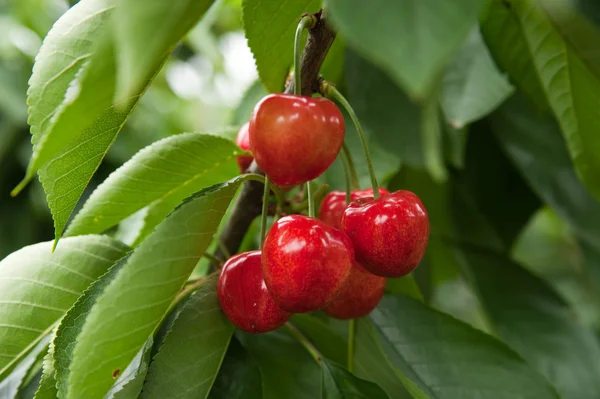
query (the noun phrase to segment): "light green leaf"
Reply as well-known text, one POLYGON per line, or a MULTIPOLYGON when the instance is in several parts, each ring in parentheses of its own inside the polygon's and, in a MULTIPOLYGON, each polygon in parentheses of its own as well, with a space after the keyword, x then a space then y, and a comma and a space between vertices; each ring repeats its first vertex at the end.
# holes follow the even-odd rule
POLYGON ((293 45, 295 31, 299 20, 304 12, 311 13, 318 11, 321 5, 321 0, 243 0, 243 23, 248 44, 254 55, 260 79, 269 92, 282 92, 290 66, 293 64, 293 45))
POLYGON ((412 299, 400 296, 384 296, 378 307, 370 316, 376 333, 387 356, 400 373, 410 380, 427 396, 437 398, 441 397, 482 398, 487 399, 513 397, 517 395, 529 398, 559 398, 547 381, 527 365, 524 360, 501 342, 445 314, 435 311, 412 299))
POLYGON ((221 310, 216 293, 217 278, 212 277, 202 285, 198 291, 193 294, 175 320, 159 351, 152 361, 142 393, 140 398, 187 398, 194 399, 207 397, 219 370, 229 344, 234 328, 221 310))
POLYGON ((101 233, 144 207, 148 207, 144 217, 143 227, 135 240, 137 244, 171 211, 186 197, 203 188, 232 178, 239 173, 235 158, 240 149, 229 140, 215 136, 193 133, 187 133, 163 139, 143 149, 121 167, 111 174, 93 193, 69 226, 65 235, 76 235, 94 232, 101 233))
POLYGON ((324 359, 322 362, 322 399, 353 399, 357 398, 370 399, 387 399, 388 397, 382 389, 374 383, 359 379, 347 370, 333 362, 324 359))
POLYGON ((5 398, 16 398, 23 382, 30 369, 34 364, 40 355, 44 353, 50 340, 50 333, 49 335, 44 336, 30 352, 14 369, 11 374, 10 374, 0 382, 0 397, 5 398))
POLYGON ((208 397, 210 399, 262 399, 262 378, 258 366, 248 353, 234 336, 229 345, 226 354, 218 374, 208 397))
POLYGON ((313 399, 319 397, 320 389, 320 368, 304 348, 298 342, 283 331, 279 330, 263 334, 249 334, 239 331, 236 336, 258 365, 262 375, 263 387, 263 399, 313 399))
MULTIPOLYGON (((558 121, 568 146, 572 160, 579 175, 584 183, 596 197, 600 199, 600 188, 597 177, 600 172, 600 139, 597 134, 597 127, 600 123, 600 115, 596 111, 600 106, 600 80, 574 49, 561 35, 535 0, 529 0, 512 3, 511 10, 501 10, 507 5, 498 0, 495 0, 492 7, 500 10, 493 10, 495 14, 505 13, 504 19, 508 22, 503 30, 523 36, 529 53, 527 59, 530 59, 552 110, 558 121)), ((488 35, 488 42, 497 41, 509 41, 511 35, 495 31, 495 36, 488 35)), ((509 74, 514 80, 525 79, 521 71, 508 69, 509 74)), ((493 52, 495 47, 505 47, 510 44, 491 44, 493 52)), ((488 21, 495 16, 490 13, 488 21)), ((504 54, 497 53, 497 58, 504 54)))
POLYGON ((407 89, 411 97, 425 98, 433 88, 445 64, 462 43, 476 23, 478 14, 485 2, 481 0, 465 0, 449 2, 444 0, 427 1, 417 0, 377 0, 366 2, 362 0, 327 0, 327 10, 339 32, 349 46, 380 67, 398 84, 407 89))
POLYGON ((600 344, 592 332, 578 325, 570 314, 570 309, 558 295, 542 281, 505 257, 487 251, 469 247, 459 247, 461 264, 466 268, 483 306, 487 313, 495 333, 526 359, 530 364, 555 385, 563 399, 594 399, 600 391, 600 384, 596 376, 600 374, 600 344))
MULTIPOLYGON (((55 371, 53 358, 54 356, 54 345, 51 341, 48 349, 43 361, 42 374, 38 388, 33 399, 56 399, 58 396, 58 391, 56 385, 55 371)), ((55 335, 53 332, 52 337, 52 342, 55 335)))
POLYGON ((79 298, 62 319, 56 331, 56 336, 53 341, 53 348, 52 353, 53 361, 54 377, 56 381, 57 397, 62 399, 67 397, 68 381, 72 359, 77 337, 81 332, 87 316, 99 297, 122 269, 128 260, 129 254, 119 260, 104 274, 93 283, 79 298))
POLYGON ((148 77, 152 77, 161 66, 164 59, 177 43, 198 21, 212 4, 214 0, 191 0, 172 2, 157 1, 144 3, 142 7, 138 0, 122 0, 117 3, 114 25, 117 48, 117 66, 118 98, 122 99, 139 93, 140 88, 148 85, 148 77))
POLYGON ((141 392, 148 371, 153 345, 153 339, 150 338, 119 377, 109 392, 106 396, 107 399, 123 399, 138 398, 141 392))
POLYGON ((479 119, 488 114, 503 102, 514 90, 505 76, 498 71, 482 39, 478 29, 472 31, 468 38, 445 71, 443 81, 441 103, 446 119, 454 128, 459 129, 470 123, 479 119))
POLYGON ((68 239, 52 254, 52 242, 45 242, 25 247, 13 253, 0 262, 0 376, 4 375, 19 361, 45 336, 50 332, 53 326, 74 303, 84 290, 101 275, 118 259, 124 255, 126 247, 120 243, 107 237, 99 236, 84 236, 68 239))
POLYGON ((69 377, 68 398, 102 398, 113 383, 113 371, 124 370, 166 314, 172 301, 184 284, 208 245, 238 187, 248 177, 241 177, 225 183, 207 188, 187 199, 161 223, 156 228, 129 257, 116 277, 98 298, 88 315, 74 348, 69 377))

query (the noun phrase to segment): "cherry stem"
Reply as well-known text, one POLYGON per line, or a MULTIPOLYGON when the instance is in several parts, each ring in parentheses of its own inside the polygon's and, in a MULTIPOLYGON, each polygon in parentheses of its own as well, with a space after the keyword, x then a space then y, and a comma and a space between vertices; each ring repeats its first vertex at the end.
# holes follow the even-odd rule
POLYGON ((348 334, 348 354, 347 352, 348 360, 347 358, 348 366, 348 371, 353 372, 354 370, 354 361, 355 343, 356 323, 356 319, 350 319, 348 329, 349 327, 348 334))
POLYGON ((324 358, 317 348, 311 343, 305 335, 292 324, 288 321, 284 326, 286 327, 291 336, 297 340, 309 353, 318 364, 321 365, 321 362, 324 358))
POLYGON ((171 304, 169 310, 174 309, 179 302, 188 297, 188 295, 197 289, 202 285, 208 280, 214 276, 218 275, 220 272, 220 270, 217 270, 195 281, 192 281, 183 288, 177 295, 171 304))
POLYGON ((221 265, 223 264, 223 260, 220 259, 215 256, 214 255, 207 252, 206 251, 203 255, 203 257, 210 261, 212 263, 216 265, 221 265))
MULTIPOLYGON (((277 186, 270 184, 270 190, 274 193, 279 204, 283 207, 285 204, 285 200, 284 196, 281 191, 277 186)), ((262 183, 265 184, 269 180, 265 176, 253 173, 249 173, 244 175, 245 178, 251 180, 257 181, 262 183)))
POLYGON ((351 199, 352 183, 350 168, 347 156, 345 152, 341 152, 340 155, 342 163, 344 168, 346 196, 346 204, 350 203, 351 199))
POLYGON ((308 203, 308 213, 309 217, 314 218, 315 218, 315 210, 314 197, 312 191, 311 183, 310 181, 306 183, 306 191, 308 203))
POLYGON ((352 155, 348 147, 345 142, 344 142, 342 146, 342 150, 347 160, 351 176, 352 189, 359 189, 360 187, 358 177, 352 155))
POLYGON ((299 22, 295 33, 294 46, 294 95, 301 95, 302 90, 301 81, 301 73, 300 69, 301 55, 302 53, 300 49, 303 30, 312 28, 316 22, 316 18, 312 15, 307 14, 302 17, 299 22))
POLYGON ((342 105, 342 106, 349 114, 355 126, 362 145, 370 176, 373 192, 373 196, 375 199, 380 197, 379 188, 377 181, 365 135, 361 125, 352 107, 342 94, 330 83, 322 80, 321 85, 321 92, 327 96, 332 98, 342 105))
POLYGON ((269 180, 267 176, 265 176, 264 181, 264 190, 263 195, 261 223, 260 238, 260 248, 262 249, 265 240, 267 228, 268 207, 270 192, 270 184, 269 180))

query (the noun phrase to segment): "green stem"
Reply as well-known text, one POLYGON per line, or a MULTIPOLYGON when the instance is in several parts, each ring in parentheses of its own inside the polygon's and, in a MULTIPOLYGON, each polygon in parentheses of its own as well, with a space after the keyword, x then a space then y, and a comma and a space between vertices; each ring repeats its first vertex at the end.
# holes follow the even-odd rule
POLYGON ((260 244, 261 249, 265 240, 267 227, 268 207, 270 192, 270 184, 268 179, 265 175, 264 184, 264 188, 262 208, 261 225, 260 244))
POLYGON ((301 44, 302 34, 304 29, 309 28, 315 24, 315 20, 314 16, 310 15, 306 15, 301 18, 298 24, 295 34, 294 45, 294 95, 301 95, 302 91, 301 82, 301 73, 300 69, 301 55, 302 53, 300 48, 301 44))
POLYGON ((365 135, 361 125, 353 109, 349 103, 341 93, 330 83, 323 81, 321 85, 321 90, 325 95, 334 99, 348 112, 355 126, 361 142, 364 151, 365 159, 366 159, 372 185, 374 198, 380 198, 379 187, 377 181, 365 135))
MULTIPOLYGON (((278 202, 281 206, 285 206, 285 199, 283 194, 280 189, 276 186, 272 184, 270 186, 270 190, 274 193, 278 202)), ((244 178, 251 180, 260 182, 264 184, 268 180, 265 176, 254 173, 244 174, 244 178)))
POLYGON ((309 217, 314 218, 315 218, 315 210, 314 197, 312 191, 311 183, 310 181, 306 183, 306 187, 307 191, 306 191, 308 203, 308 211, 309 217))
POLYGON ((291 336, 297 340, 309 353, 320 366, 322 360, 324 359, 323 355, 319 352, 317 348, 311 343, 305 335, 292 324, 288 321, 284 326, 286 327, 291 336))
POLYGON ((347 352, 348 358, 347 360, 348 364, 348 371, 353 372, 354 370, 354 362, 355 342, 356 320, 354 319, 349 320, 348 341, 348 354, 347 352))
POLYGON ((347 160, 350 172, 352 187, 352 189, 359 189, 360 187, 358 177, 352 155, 348 147, 345 142, 344 142, 342 146, 342 150, 347 160))
POLYGON ((340 154, 342 163, 344 168, 345 182, 346 198, 346 202, 347 204, 351 202, 352 181, 351 175, 350 168, 347 156, 346 156, 345 152, 341 152, 340 154))
POLYGON ((223 261, 212 254, 205 252, 203 255, 203 257, 207 259, 211 262, 216 265, 222 265, 223 263, 223 261))

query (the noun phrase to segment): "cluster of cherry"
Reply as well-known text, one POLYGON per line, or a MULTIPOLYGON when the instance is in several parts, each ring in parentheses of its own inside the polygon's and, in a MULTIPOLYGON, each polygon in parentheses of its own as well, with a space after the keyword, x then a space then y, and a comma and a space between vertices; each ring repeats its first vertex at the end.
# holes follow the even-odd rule
MULTIPOLYGON (((261 250, 246 252, 233 256, 224 264, 219 278, 218 293, 220 304, 227 317, 240 329, 253 333, 267 332, 283 325, 293 313, 305 313, 321 309, 331 317, 346 319, 363 317, 375 308, 383 295, 387 277, 401 277, 413 271, 424 255, 429 235, 429 222, 425 207, 415 194, 404 190, 391 193, 381 188, 376 195, 372 189, 352 191, 347 205, 345 192, 335 191, 328 194, 321 203, 317 219, 297 214, 289 215, 276 220, 266 236, 261 250)), ((259 167, 276 186, 286 188, 305 183, 319 176, 333 163, 343 144, 345 129, 343 117, 336 105, 328 99, 280 94, 266 96, 257 104, 249 122, 239 131, 237 143, 244 150, 250 149, 259 167)), ((252 161, 252 157, 238 157, 240 168, 244 171, 252 161)))

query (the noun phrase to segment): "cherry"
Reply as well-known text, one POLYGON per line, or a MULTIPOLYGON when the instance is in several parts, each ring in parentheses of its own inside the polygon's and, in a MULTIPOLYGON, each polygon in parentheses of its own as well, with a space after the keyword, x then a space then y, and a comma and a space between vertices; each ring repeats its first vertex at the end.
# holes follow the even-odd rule
MULTIPOLYGON (((249 130, 249 121, 241 127, 237 134, 236 143, 242 150, 246 151, 250 151, 249 130)), ((237 157, 237 162, 241 173, 244 173, 248 168, 252 162, 254 158, 250 155, 242 155, 237 157)))
POLYGON ((349 277, 339 293, 331 303, 323 309, 326 314, 332 317, 340 319, 350 319, 363 317, 370 313, 377 305, 384 294, 386 282, 386 278, 372 274, 354 261, 349 277))
POLYGON ((361 265, 374 274, 387 277, 398 277, 406 275, 416 268, 425 253, 429 235, 429 221, 425 206, 413 192, 401 190, 377 199, 369 199, 365 198, 352 202, 345 210, 342 217, 342 223, 343 229, 352 241, 356 255, 356 259, 361 265))
MULTIPOLYGON (((332 191, 325 196, 321 203, 318 215, 319 219, 330 225, 339 229, 342 229, 341 224, 341 220, 343 212, 347 206, 345 192, 339 191, 332 191)), ((373 197, 373 192, 372 187, 364 190, 355 190, 351 191, 351 202, 362 198, 373 197)), ((389 194, 389 191, 384 188, 379 188, 379 192, 381 196, 389 194)))
POLYGON ((354 255, 350 240, 343 232, 330 226, 319 220, 300 215, 290 215, 276 221, 266 236, 262 252, 262 269, 266 285, 278 305, 287 312, 300 313, 311 312, 322 308, 332 301, 345 282, 350 272, 354 255))
POLYGON ((249 131, 250 147, 258 165, 274 184, 281 187, 288 187, 307 182, 321 175, 333 162, 337 156, 343 143, 345 130, 343 116, 335 104, 326 98, 315 98, 283 94, 273 94, 265 97, 257 104, 250 119, 249 131))
POLYGON ((230 321, 240 329, 250 333, 261 333, 277 329, 283 325, 292 316, 278 307, 265 285, 261 269, 261 251, 250 251, 233 256, 224 264, 219 278, 217 291, 220 304, 222 309, 230 321))

